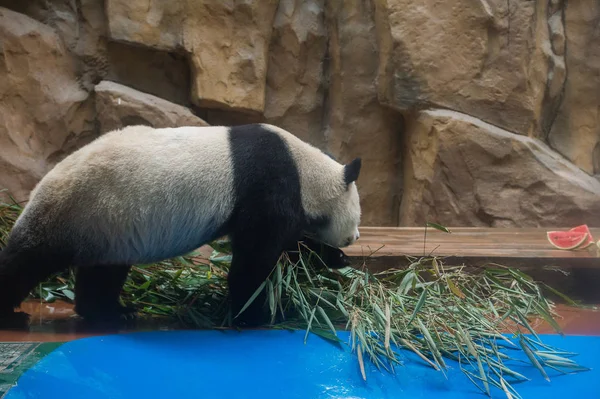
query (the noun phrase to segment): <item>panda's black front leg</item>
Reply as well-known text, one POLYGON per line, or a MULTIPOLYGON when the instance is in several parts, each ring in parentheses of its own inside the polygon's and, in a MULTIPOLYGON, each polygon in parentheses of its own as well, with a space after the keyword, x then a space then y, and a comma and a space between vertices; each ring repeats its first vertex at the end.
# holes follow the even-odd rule
POLYGON ((128 265, 110 265, 96 266, 81 266, 77 268, 75 286, 75 311, 82 317, 88 321, 99 322, 107 322, 118 321, 124 319, 132 319, 135 314, 135 309, 121 305, 120 300, 120 295, 121 291, 131 267, 128 265))
POLYGON ((253 240, 245 242, 232 242, 233 256, 228 278, 233 324, 242 327, 255 327, 267 323, 270 319, 270 312, 266 302, 266 290, 262 291, 243 312, 236 318, 238 314, 252 296, 269 275, 276 265, 283 250, 283 245, 265 240, 266 244, 260 244, 253 240))

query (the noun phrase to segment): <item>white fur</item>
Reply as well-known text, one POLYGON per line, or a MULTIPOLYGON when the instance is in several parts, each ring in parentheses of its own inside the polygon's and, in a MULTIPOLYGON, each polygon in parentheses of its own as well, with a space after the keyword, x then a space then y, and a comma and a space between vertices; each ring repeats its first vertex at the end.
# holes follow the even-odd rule
POLYGON ((343 247, 353 244, 360 236, 358 229, 361 216, 361 208, 357 188, 354 182, 347 186, 344 180, 344 166, 331 158, 315 147, 301 140, 292 134, 275 126, 263 124, 263 127, 279 135, 286 143, 299 171, 303 206, 306 213, 310 216, 325 214, 331 218, 331 223, 327 228, 316 232, 317 238, 335 247, 343 247))
POLYGON ((227 129, 222 127, 190 127, 158 129, 142 126, 132 126, 108 133, 64 159, 45 176, 32 192, 30 203, 17 224, 28 218, 42 226, 63 226, 69 236, 82 238, 81 242, 99 243, 97 248, 92 248, 92 253, 81 253, 79 261, 86 262, 90 256, 96 263, 121 263, 126 264, 157 261, 192 250, 215 231, 202 231, 207 227, 218 227, 227 220, 233 208, 233 171, 227 129))

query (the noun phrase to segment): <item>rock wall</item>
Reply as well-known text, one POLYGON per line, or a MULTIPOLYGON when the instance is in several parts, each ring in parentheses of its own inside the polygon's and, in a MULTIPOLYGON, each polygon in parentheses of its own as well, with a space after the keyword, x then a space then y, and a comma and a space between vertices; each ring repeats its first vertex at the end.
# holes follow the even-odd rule
POLYGON ((359 155, 365 160, 359 186, 366 225, 422 225, 426 220, 454 226, 565 226, 583 223, 600 227, 600 3, 593 1, 569 2, 562 0, 452 0, 274 0, 238 2, 215 0, 20 0, 0 0, 0 185, 23 201, 36 182, 61 158, 110 129, 140 123, 156 126, 223 124, 266 122, 275 124, 336 155, 343 163, 359 155))

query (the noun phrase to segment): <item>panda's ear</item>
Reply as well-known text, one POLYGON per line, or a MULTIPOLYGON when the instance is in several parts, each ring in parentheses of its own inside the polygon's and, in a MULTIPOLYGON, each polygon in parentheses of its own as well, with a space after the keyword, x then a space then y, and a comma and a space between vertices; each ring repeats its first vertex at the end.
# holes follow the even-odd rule
POLYGON ((357 180, 359 176, 361 168, 362 163, 361 158, 355 158, 354 160, 344 166, 344 180, 347 185, 357 180))

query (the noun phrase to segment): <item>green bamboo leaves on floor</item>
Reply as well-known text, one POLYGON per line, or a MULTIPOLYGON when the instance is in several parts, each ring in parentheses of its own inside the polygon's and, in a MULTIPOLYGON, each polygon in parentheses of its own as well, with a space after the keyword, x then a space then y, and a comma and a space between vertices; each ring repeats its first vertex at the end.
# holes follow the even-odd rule
POLYGON ((357 269, 327 270, 315 271, 306 259, 294 264, 284 257, 269 279, 275 286, 279 285, 284 294, 275 298, 267 291, 267 301, 272 304, 270 308, 282 311, 287 320, 275 327, 282 328, 305 328, 307 338, 309 330, 338 343, 335 326, 344 326, 350 330, 350 347, 357 357, 361 374, 367 380, 365 363, 368 359, 379 369, 394 372, 403 362, 398 347, 413 352, 418 360, 444 373, 449 367, 447 359, 455 360, 467 377, 487 395, 491 395, 491 387, 497 387, 509 398, 521 397, 512 385, 528 379, 510 367, 527 360, 545 378, 549 378, 546 370, 551 369, 564 373, 578 372, 588 370, 571 359, 574 355, 544 345, 529 322, 532 317, 545 320, 560 333, 560 328, 554 319, 553 306, 542 294, 539 286, 528 276, 520 271, 501 267, 467 274, 464 266, 445 266, 440 258, 417 258, 408 268, 401 270, 389 270, 376 274, 357 269), (520 349, 527 356, 516 358, 507 353, 520 349), (517 342, 501 334, 511 330, 517 342))

